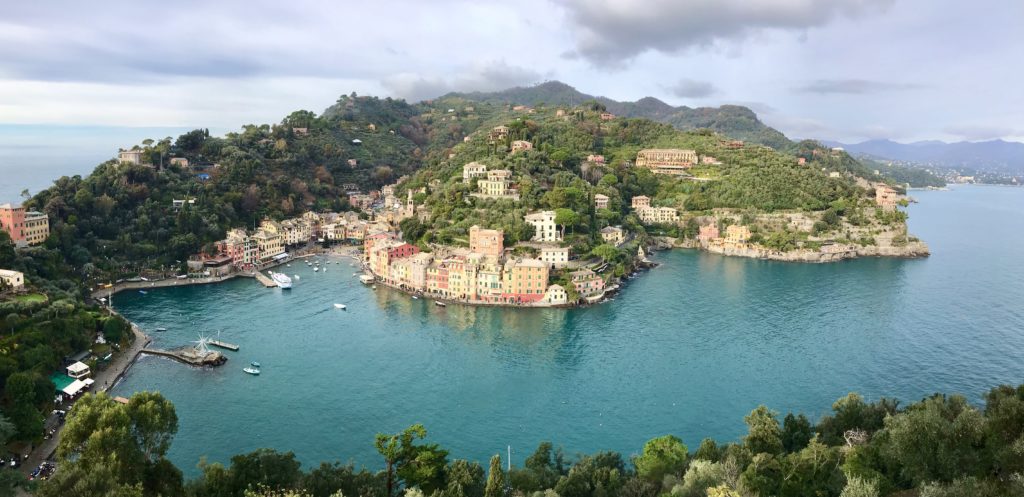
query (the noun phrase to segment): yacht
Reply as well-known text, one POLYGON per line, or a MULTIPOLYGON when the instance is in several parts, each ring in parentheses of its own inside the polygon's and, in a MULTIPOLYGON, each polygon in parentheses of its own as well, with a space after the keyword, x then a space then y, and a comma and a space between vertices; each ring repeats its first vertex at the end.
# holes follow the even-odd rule
POLYGON ((260 370, 254 367, 247 367, 243 369, 244 372, 251 375, 258 375, 260 374, 260 370))
POLYGON ((282 273, 270 272, 271 276, 273 280, 277 285, 279 287, 283 289, 290 289, 292 286, 292 279, 286 275, 282 273))

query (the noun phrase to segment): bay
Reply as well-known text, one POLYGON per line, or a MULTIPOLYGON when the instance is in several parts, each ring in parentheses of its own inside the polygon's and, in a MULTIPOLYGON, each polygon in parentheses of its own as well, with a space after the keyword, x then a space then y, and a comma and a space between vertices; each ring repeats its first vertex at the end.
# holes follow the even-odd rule
POLYGON ((744 434, 743 416, 762 403, 782 413, 797 410, 817 420, 840 396, 854 390, 873 400, 885 395, 910 402, 935 392, 962 393, 975 402, 992 385, 1024 382, 1024 269, 1019 258, 1024 241, 1024 188, 965 186, 942 192, 912 192, 921 203, 910 206, 911 232, 928 242, 934 255, 919 260, 863 259, 819 266, 730 258, 692 251, 660 252, 655 257, 661 266, 636 278, 610 303, 574 310, 514 310, 435 305, 381 288, 373 290, 358 283, 348 259, 336 257, 325 274, 295 262, 286 272, 302 276, 293 290, 265 289, 242 278, 214 286, 184 287, 116 295, 115 307, 145 329, 169 328, 153 334, 159 347, 183 346, 203 332, 240 345, 224 368, 197 370, 161 358, 143 357, 113 391, 119 395, 157 389, 175 403, 181 424, 169 457, 190 476, 201 456, 227 463, 231 455, 265 447, 292 451, 309 467, 323 460, 353 461, 376 469, 382 464, 373 447, 374 433, 398 431, 415 422, 425 423, 432 440, 453 451, 451 457, 483 461, 511 445, 517 463, 548 439, 572 454, 606 449, 635 454, 649 438, 672 432, 694 449, 705 435, 727 442, 744 434), (240 370, 253 359, 263 364, 259 378, 240 370), (349 311, 334 310, 332 303, 345 303, 349 311))

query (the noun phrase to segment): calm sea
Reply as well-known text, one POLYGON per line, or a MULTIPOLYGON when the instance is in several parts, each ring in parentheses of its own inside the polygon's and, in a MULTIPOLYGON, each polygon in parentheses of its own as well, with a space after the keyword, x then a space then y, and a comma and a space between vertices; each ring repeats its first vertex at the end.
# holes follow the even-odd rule
POLYGON ((18 203, 22 202, 21 193, 25 188, 33 195, 53 184, 53 180, 62 176, 87 175, 99 164, 115 156, 119 147, 129 148, 147 138, 158 140, 167 136, 176 137, 190 129, 179 127, 135 127, 48 125, 22 125, 0 124, 0 204, 9 202, 18 203))
POLYGON ((144 328, 167 327, 167 333, 154 333, 159 347, 185 345, 202 331, 241 345, 226 366, 213 370, 191 369, 161 358, 144 357, 114 391, 123 396, 139 390, 159 390, 176 404, 181 427, 171 450, 172 460, 191 475, 200 456, 226 462, 231 455, 264 447, 294 451, 306 465, 337 459, 377 468, 382 464, 372 445, 375 432, 396 432, 414 422, 424 422, 433 440, 450 449, 453 457, 482 460, 511 446, 517 462, 548 439, 572 453, 606 449, 636 454, 648 438, 672 432, 694 448, 704 436, 733 441, 744 432, 742 417, 759 404, 820 417, 838 397, 855 390, 872 399, 891 395, 910 402, 937 391, 962 393, 975 400, 992 385, 1024 382, 1024 269, 1020 257, 1024 239, 1024 188, 960 187, 948 192, 914 192, 920 203, 910 206, 912 232, 929 242, 934 256, 920 260, 867 259, 826 265, 803 265, 729 258, 689 251, 657 253, 661 266, 636 279, 612 302, 577 310, 506 310, 434 305, 386 290, 360 286, 347 259, 319 274, 296 262, 286 271, 302 277, 291 291, 263 289, 251 280, 119 295, 115 305, 144 328), (262 376, 247 376, 241 369, 255 359, 263 364, 262 376), (349 311, 333 310, 333 303, 346 303, 349 311))

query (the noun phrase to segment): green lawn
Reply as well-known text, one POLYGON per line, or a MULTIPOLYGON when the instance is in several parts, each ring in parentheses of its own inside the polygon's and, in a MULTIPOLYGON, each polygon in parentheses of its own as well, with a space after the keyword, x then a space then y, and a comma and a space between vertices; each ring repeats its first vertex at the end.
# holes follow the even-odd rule
POLYGON ((39 302, 45 302, 47 299, 46 295, 35 293, 31 294, 21 295, 15 297, 15 301, 32 303, 39 302))

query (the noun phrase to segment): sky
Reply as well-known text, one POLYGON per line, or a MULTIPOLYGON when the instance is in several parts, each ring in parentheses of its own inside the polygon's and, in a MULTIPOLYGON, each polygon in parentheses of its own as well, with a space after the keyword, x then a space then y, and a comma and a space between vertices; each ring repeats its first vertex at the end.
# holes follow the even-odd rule
POLYGON ((589 93, 626 101, 652 95, 671 104, 692 106, 749 105, 765 122, 792 137, 856 142, 868 139, 973 141, 999 138, 1024 142, 1024 64, 1024 2, 1017 0, 650 0, 387 1, 251 0, 154 2, 137 0, 16 2, 5 0, 0 23, 0 126, 23 126, 42 137, 51 129, 210 128, 213 133, 239 129, 242 124, 276 122, 295 109, 322 111, 341 95, 353 92, 418 101, 452 91, 494 90, 557 79, 589 93))

